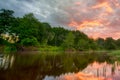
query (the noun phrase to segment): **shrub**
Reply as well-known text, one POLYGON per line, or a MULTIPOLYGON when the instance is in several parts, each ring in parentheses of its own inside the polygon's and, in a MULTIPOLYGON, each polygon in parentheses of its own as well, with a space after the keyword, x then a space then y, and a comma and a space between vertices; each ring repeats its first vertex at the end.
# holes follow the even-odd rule
POLYGON ((16 52, 17 51, 16 46, 11 44, 12 45, 8 45, 4 47, 4 53, 16 52))
POLYGON ((39 45, 38 40, 34 37, 30 38, 23 38, 25 39, 21 40, 21 44, 24 46, 38 46, 39 45))
POLYGON ((5 40, 1 38, 0 39, 0 45, 6 45, 10 43, 5 40))

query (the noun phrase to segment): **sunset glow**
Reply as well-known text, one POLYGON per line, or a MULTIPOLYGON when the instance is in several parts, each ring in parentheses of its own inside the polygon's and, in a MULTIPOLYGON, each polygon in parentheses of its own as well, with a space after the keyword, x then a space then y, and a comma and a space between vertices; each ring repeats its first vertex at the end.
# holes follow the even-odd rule
MULTIPOLYGON (((119 80, 119 73, 120 65, 117 65, 120 63, 116 62, 113 64, 109 64, 106 62, 101 63, 94 61, 96 62, 94 62, 90 64, 84 69, 81 71, 77 73, 69 73, 63 74, 54 78, 53 80, 119 80), (111 70, 114 68, 114 71, 111 70), (116 76, 116 78, 114 77, 112 76, 116 76)), ((50 77, 48 76, 47 78, 46 76, 44 80, 49 80, 50 77)))
POLYGON ((5 5, 3 4, 6 4, 6 1, 1 2, 0 4, 1 8, 5 8, 14 10, 17 13, 14 15, 18 16, 22 16, 27 13, 31 13, 30 12, 34 13, 37 18, 41 21, 50 23, 53 26, 63 26, 68 29, 77 30, 79 30, 83 32, 89 36, 90 37, 96 38, 101 37, 101 38, 112 37, 115 39, 116 39, 120 38, 120 32, 119 34, 120 28, 120 0, 51 0, 53 1, 49 0, 24 0, 20 1, 16 0, 8 0, 8 3, 10 4, 5 5), (16 6, 17 5, 19 6, 16 6))
POLYGON ((73 21, 68 25, 71 26, 76 26, 76 29, 79 30, 80 30, 87 27, 94 27, 101 26, 103 25, 99 22, 95 21, 85 21, 80 24, 77 23, 73 21))
POLYGON ((110 6, 108 2, 104 2, 100 4, 98 4, 92 7, 93 9, 97 9, 102 8, 106 10, 106 12, 111 13, 113 13, 114 12, 112 8, 110 6))
POLYGON ((71 7, 75 7, 72 9, 75 11, 73 16, 71 16, 70 23, 67 25, 75 27, 76 30, 79 30, 85 33, 90 37, 94 38, 95 39, 99 37, 105 38, 108 37, 114 37, 112 38, 116 39, 120 38, 119 27, 120 23, 119 25, 120 18, 118 13, 120 13, 118 10, 120 10, 120 1, 118 0, 93 0, 93 2, 88 2, 90 1, 86 2, 88 1, 85 2, 81 0, 80 0, 77 2, 74 3, 78 6, 77 7, 73 6, 71 7), (79 2, 79 6, 78 5, 79 2), (79 7, 79 9, 77 8, 79 7))

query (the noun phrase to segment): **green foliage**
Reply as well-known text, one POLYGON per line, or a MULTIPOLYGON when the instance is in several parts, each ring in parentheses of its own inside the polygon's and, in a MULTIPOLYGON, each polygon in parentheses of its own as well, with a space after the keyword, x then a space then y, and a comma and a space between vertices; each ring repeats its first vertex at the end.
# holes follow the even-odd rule
POLYGON ((26 14, 26 15, 22 17, 24 18, 20 18, 16 19, 19 24, 15 24, 18 25, 12 28, 13 33, 16 33, 19 37, 20 40, 25 39, 23 38, 36 37, 38 36, 38 30, 39 22, 34 16, 31 12, 30 14, 26 14))
POLYGON ((120 49, 120 39, 116 40, 115 45, 116 43, 117 49, 120 49))
POLYGON ((0 40, 0 45, 4 45, 4 41, 1 37, 0 40))
MULTIPOLYGON (((14 11, 10 10, 2 9, 0 11, 0 36, 3 33, 7 33, 11 35, 14 34, 14 35, 19 37, 19 41, 15 42, 15 44, 22 44, 24 46, 36 46, 40 44, 40 45, 45 46, 51 46, 53 47, 47 50, 49 50, 53 48, 53 51, 56 46, 59 47, 57 48, 62 47, 64 51, 64 49, 70 50, 74 50, 74 49, 83 51, 84 50, 93 50, 104 49, 111 50, 116 49, 120 49, 120 39, 116 40, 112 39, 113 38, 108 38, 105 40, 101 38, 99 38, 96 40, 91 39, 86 35, 84 33, 77 30, 75 31, 68 30, 61 27, 51 27, 51 25, 47 23, 43 22, 41 22, 31 13, 25 15, 21 18, 13 16, 14 11)), ((7 41, 3 40, 1 36, 0 37, 0 45, 6 45, 11 44, 7 41)), ((6 48, 7 51, 10 48, 6 48)))
POLYGON ((49 41, 48 45, 49 44, 53 46, 61 46, 61 43, 62 45, 66 37, 66 35, 67 35, 69 31, 61 27, 56 27, 52 28, 53 33, 54 31, 54 36, 53 40, 49 41))
POLYGON ((62 45, 63 48, 72 48, 74 45, 74 39, 75 37, 73 33, 71 32, 69 32, 66 36, 66 37, 62 45))
POLYGON ((26 38, 21 41, 21 44, 24 46, 38 46, 39 44, 36 38, 34 37, 30 38, 26 38))
POLYGON ((116 43, 115 45, 115 40, 114 40, 110 37, 106 39, 104 45, 105 43, 105 48, 109 50, 113 50, 117 48, 116 43))
POLYGON ((17 50, 15 45, 11 44, 12 45, 6 45, 4 48, 4 53, 16 52, 17 50))
POLYGON ((100 46, 96 44, 98 43, 94 42, 96 41, 92 39, 89 39, 89 43, 88 46, 89 44, 89 49, 93 50, 97 50, 99 47, 100 46))
POLYGON ((10 32, 10 29, 14 21, 14 16, 13 15, 14 11, 10 10, 2 9, 0 11, 0 34, 3 33, 10 32))
POLYGON ((89 46, 88 41, 84 40, 85 39, 80 39, 76 45, 76 48, 81 51, 89 49, 89 46))
POLYGON ((0 45, 4 46, 5 45, 10 45, 10 43, 8 41, 1 38, 0 39, 0 45))
POLYGON ((104 49, 104 45, 105 47, 104 43, 105 43, 104 39, 100 38, 99 37, 96 41, 96 42, 98 45, 100 49, 104 49))
POLYGON ((47 52, 45 51, 49 52, 47 51, 53 51, 53 52, 57 51, 61 52, 59 51, 63 51, 64 50, 60 47, 52 46, 40 46, 40 49, 39 50, 43 52, 47 52))
POLYGON ((41 23, 41 25, 39 27, 38 34, 38 38, 39 42, 43 45, 47 45, 51 40, 53 40, 55 34, 54 33, 52 30, 51 26, 47 23, 41 23))

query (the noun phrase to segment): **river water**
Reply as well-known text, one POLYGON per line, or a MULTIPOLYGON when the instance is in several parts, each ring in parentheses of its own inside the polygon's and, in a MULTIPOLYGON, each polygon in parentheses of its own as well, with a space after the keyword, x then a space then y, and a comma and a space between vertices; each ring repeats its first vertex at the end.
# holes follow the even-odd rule
POLYGON ((109 64, 106 62, 101 63, 97 62, 94 62, 90 64, 84 69, 83 70, 76 73, 69 73, 63 74, 59 76, 45 76, 44 80, 120 80, 120 64, 117 62, 116 62, 113 64, 109 64))
POLYGON ((17 53, 13 55, 4 55, 0 56, 0 80, 120 80, 120 76, 119 78, 120 72, 120 65, 119 61, 113 61, 111 56, 110 56, 105 53, 81 53, 45 53, 41 53, 35 52, 31 54, 32 53, 27 53, 23 52, 25 53, 17 53))

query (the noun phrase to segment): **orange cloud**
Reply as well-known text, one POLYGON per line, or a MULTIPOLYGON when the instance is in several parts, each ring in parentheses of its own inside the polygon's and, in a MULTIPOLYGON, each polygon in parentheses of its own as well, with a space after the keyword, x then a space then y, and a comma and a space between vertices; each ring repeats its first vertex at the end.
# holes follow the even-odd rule
POLYGON ((105 39, 107 37, 114 37, 112 38, 116 39, 120 38, 120 34, 118 33, 120 29, 119 25, 120 17, 119 18, 120 14, 120 1, 118 0, 93 0, 93 3, 88 1, 83 1, 77 2, 75 1, 72 6, 68 7, 69 16, 70 16, 68 20, 70 21, 67 24, 67 26, 73 27, 74 29, 79 30, 83 32, 89 36, 90 37, 96 39, 100 37, 105 39))
POLYGON ((71 74, 73 73, 69 74, 62 75, 59 77, 57 77, 57 80, 113 80, 111 78, 97 77, 91 74, 86 74, 82 72, 77 72, 79 73, 71 74))
POLYGON ((117 7, 120 7, 120 4, 118 0, 114 0, 113 4, 117 7))
POLYGON ((111 13, 115 12, 114 11, 110 6, 111 5, 107 2, 103 2, 103 3, 98 4, 92 7, 93 9, 104 8, 105 8, 106 12, 111 13))
POLYGON ((102 24, 100 22, 96 21, 85 21, 80 25, 79 25, 78 29, 80 29, 86 27, 93 27, 102 26, 102 24))
POLYGON ((73 20, 68 24, 68 25, 72 27, 76 27, 74 28, 77 29, 77 27, 79 24, 73 20))
POLYGON ((82 3, 78 2, 75 2, 75 5, 80 5, 82 3))
POLYGON ((83 21, 82 23, 78 23, 74 21, 70 21, 72 22, 68 25, 71 26, 76 26, 76 29, 79 30, 80 30, 87 27, 92 27, 103 26, 103 24, 98 21, 83 21))

